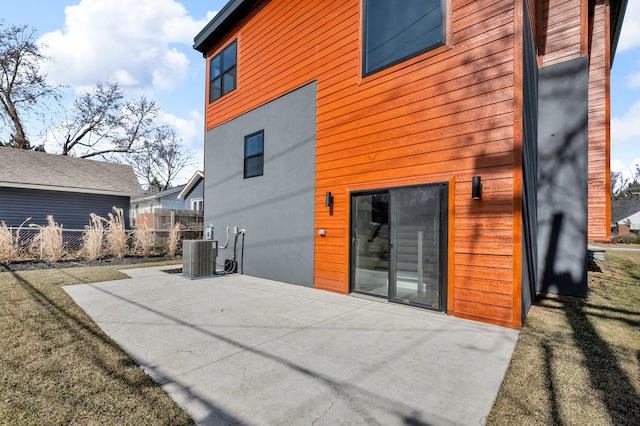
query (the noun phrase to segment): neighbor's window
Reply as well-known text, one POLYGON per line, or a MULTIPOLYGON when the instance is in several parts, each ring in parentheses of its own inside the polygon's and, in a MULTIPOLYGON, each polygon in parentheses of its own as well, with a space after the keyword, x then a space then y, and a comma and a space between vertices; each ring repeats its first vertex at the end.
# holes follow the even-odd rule
POLYGON ((244 157, 244 178, 249 178, 263 175, 264 157, 264 131, 260 131, 244 137, 245 138, 244 157))
POLYGON ((364 75, 368 75, 413 57, 444 44, 445 39, 444 0, 365 0, 364 15, 364 75))
POLYGON ((203 199, 201 198, 191 199, 191 210, 203 211, 203 199))
POLYGON ((218 99, 236 88, 237 78, 237 40, 235 40, 214 57, 210 60, 210 76, 209 99, 210 103, 218 99))

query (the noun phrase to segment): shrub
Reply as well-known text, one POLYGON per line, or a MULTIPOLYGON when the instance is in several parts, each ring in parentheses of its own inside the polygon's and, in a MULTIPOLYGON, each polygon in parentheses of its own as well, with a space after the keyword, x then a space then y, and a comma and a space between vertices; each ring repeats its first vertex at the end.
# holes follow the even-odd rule
POLYGON ((153 243, 154 234, 152 229, 146 223, 142 223, 133 233, 134 241, 134 252, 140 252, 146 257, 150 256, 153 243))
POLYGON ((126 255, 127 247, 127 239, 123 216, 123 209, 115 207, 113 206, 114 214, 110 213, 108 215, 109 218, 107 222, 108 227, 106 231, 107 245, 110 252, 118 258, 122 258, 126 255))
POLYGON ((182 233, 182 226, 180 223, 176 223, 172 230, 170 231, 168 249, 168 253, 172 258, 177 254, 179 247, 181 237, 182 233))
POLYGON ((616 243, 629 244, 633 244, 637 242, 638 238, 639 237, 634 234, 630 233, 630 234, 619 235, 613 238, 616 243))
POLYGON ((91 217, 89 225, 85 225, 85 231, 82 236, 83 244, 82 251, 85 258, 89 260, 96 260, 101 256, 103 249, 104 228, 103 223, 107 220, 91 212, 90 217, 91 217))

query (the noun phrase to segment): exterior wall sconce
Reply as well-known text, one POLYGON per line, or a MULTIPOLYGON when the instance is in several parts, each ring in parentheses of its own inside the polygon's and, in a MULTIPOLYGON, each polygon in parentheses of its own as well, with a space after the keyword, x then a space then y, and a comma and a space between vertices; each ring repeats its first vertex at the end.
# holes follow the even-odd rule
POLYGON ((331 192, 326 192, 325 205, 327 207, 332 207, 334 202, 334 198, 331 192))
POLYGON ((483 190, 483 186, 481 182, 481 177, 479 176, 473 176, 472 179, 472 199, 475 200, 480 200, 482 197, 483 190))

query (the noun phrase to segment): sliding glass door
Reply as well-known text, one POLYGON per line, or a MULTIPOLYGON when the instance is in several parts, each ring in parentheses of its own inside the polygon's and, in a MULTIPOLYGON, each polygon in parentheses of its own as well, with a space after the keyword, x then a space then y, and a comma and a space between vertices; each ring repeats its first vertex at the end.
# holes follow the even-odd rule
POLYGON ((352 201, 353 205, 353 234, 352 247, 354 264, 353 269, 353 291, 387 297, 388 292, 389 278, 389 194, 385 192, 354 196, 352 201))
POLYGON ((446 211, 446 184, 413 187, 395 188, 373 193, 357 193, 352 195, 351 291, 385 297, 393 301, 426 307, 437 310, 446 310, 446 232, 447 228, 446 211))

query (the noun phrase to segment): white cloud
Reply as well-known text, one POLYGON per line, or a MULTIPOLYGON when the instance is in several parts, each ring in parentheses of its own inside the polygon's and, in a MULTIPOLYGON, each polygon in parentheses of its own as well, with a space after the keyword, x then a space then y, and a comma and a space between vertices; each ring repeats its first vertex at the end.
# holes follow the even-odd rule
POLYGON ((633 140, 640 137, 640 101, 638 101, 632 105, 628 112, 622 118, 613 117, 611 120, 611 138, 612 144, 622 144, 633 140))
POLYGON ((630 0, 627 4, 622 29, 617 48, 619 52, 630 50, 634 48, 640 47, 640 1, 634 0, 630 0))
POLYGON ((123 87, 136 87, 142 89, 172 90, 186 77, 189 60, 181 50, 190 51, 194 35, 204 27, 212 13, 207 14, 207 19, 197 20, 190 16, 182 4, 175 0, 81 0, 78 5, 65 7, 65 28, 44 34, 40 39, 41 44, 48 46, 44 50, 46 54, 55 59, 53 63, 46 64, 46 70, 52 82, 68 84, 72 86, 90 86, 108 79, 119 82, 123 87))
POLYGON ((627 165, 621 161, 617 160, 611 161, 611 171, 617 172, 621 173, 624 180, 631 180, 633 177, 633 171, 635 171, 635 165, 640 163, 640 158, 636 158, 630 166, 627 165))
POLYGON ((159 121, 170 125, 176 132, 177 137, 182 140, 182 144, 185 149, 201 148, 203 132, 203 119, 201 114, 195 111, 191 111, 189 119, 181 118, 171 114, 161 111, 159 117, 159 121))

